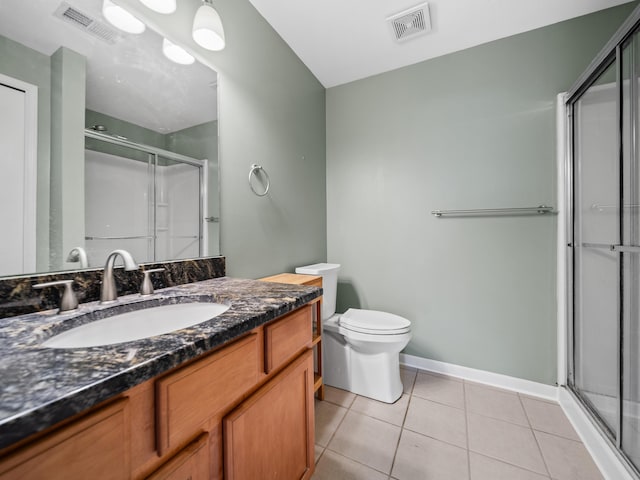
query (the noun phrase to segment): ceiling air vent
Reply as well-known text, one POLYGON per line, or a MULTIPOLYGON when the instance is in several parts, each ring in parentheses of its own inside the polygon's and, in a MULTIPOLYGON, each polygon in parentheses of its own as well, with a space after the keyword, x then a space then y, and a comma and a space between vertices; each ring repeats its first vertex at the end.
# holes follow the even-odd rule
POLYGON ((92 36, 108 43, 113 44, 120 40, 121 37, 119 32, 105 23, 96 19, 65 2, 62 2, 52 15, 81 29, 92 36))
POLYGON ((431 31, 431 24, 428 6, 427 2, 386 18, 391 28, 395 39, 400 42, 431 31))

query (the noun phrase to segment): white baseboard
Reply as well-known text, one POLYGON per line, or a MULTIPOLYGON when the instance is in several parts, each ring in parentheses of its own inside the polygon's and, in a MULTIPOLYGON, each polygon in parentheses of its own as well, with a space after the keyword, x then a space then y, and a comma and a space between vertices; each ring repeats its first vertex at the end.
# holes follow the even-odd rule
POLYGON ((496 373, 471 368, 401 353, 400 356, 400 363, 404 365, 451 376, 516 392, 554 401, 558 401, 558 387, 496 373))
POLYGON ((602 473, 606 480, 638 480, 624 465, 622 460, 603 437, 574 398, 565 388, 553 386, 509 376, 415 356, 401 353, 399 362, 403 365, 459 378, 558 402, 602 473))

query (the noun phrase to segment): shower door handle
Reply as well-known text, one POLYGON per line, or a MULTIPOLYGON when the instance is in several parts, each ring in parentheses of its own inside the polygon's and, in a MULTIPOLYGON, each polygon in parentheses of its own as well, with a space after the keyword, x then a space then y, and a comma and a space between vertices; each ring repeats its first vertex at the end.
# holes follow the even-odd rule
POLYGON ((634 253, 640 253, 640 246, 615 245, 611 244, 593 243, 585 243, 587 242, 583 243, 582 242, 582 246, 586 248, 605 249, 613 252, 634 253))
POLYGON ((615 252, 632 253, 640 253, 640 246, 636 246, 616 245, 611 245, 611 250, 615 252))

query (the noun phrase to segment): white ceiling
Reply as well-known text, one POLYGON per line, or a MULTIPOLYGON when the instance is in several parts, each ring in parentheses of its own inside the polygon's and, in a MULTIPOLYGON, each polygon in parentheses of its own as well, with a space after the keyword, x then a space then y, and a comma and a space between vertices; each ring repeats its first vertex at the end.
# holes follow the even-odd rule
POLYGON ((433 28, 430 33, 397 44, 384 19, 424 2, 415 0, 249 0, 280 35, 323 85, 328 88, 423 61, 432 58, 628 2, 630 0, 434 0, 428 2, 433 28))
MULTIPOLYGON (((161 52, 162 37, 148 27, 142 35, 121 34, 113 45, 92 36, 75 26, 52 16, 63 0, 0 0, 0 34, 49 56, 62 45, 87 57, 86 104, 87 108, 139 125, 163 134, 215 120, 217 113, 217 73, 197 62, 189 66, 178 65, 168 60, 161 52)), ((87 15, 108 25, 101 12, 102 0, 66 0, 66 3, 87 15)))

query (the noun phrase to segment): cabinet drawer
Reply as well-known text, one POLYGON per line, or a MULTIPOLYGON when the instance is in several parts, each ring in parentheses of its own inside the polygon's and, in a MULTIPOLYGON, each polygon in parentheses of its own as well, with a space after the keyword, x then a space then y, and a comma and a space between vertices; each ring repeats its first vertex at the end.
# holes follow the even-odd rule
POLYGON ((0 463, 0 480, 26 479, 69 480, 80 479, 119 480, 131 478, 130 453, 129 411, 127 399, 123 399, 86 416, 50 434, 10 456, 0 463))
POLYGON ((147 480, 207 480, 210 478, 208 440, 208 434, 203 433, 198 439, 189 445, 147 478, 147 480))
POLYGON ((309 346, 312 340, 312 307, 307 305, 265 326, 264 330, 265 346, 265 372, 269 373, 284 364, 305 348, 309 346))
POLYGON ((202 359, 156 381, 157 435, 158 454, 162 455, 168 450, 193 437, 204 422, 231 404, 257 383, 260 367, 258 335, 254 333, 202 359))

